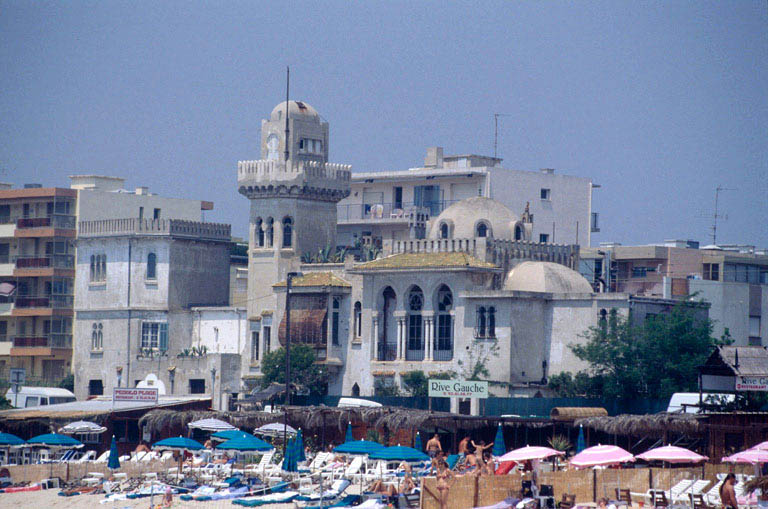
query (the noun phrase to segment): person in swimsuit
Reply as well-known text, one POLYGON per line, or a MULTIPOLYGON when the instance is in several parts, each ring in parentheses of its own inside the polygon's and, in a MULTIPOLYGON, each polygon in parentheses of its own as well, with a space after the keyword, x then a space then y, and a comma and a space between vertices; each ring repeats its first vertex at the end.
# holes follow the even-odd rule
POLYGON ((729 473, 720 487, 720 496, 722 505, 727 509, 738 509, 738 503, 734 486, 736 483, 736 478, 733 473, 729 473))
POLYGON ((442 452, 442 447, 439 438, 438 434, 436 434, 426 443, 426 451, 430 458, 434 458, 438 452, 442 452))
POLYGON ((483 455, 484 451, 492 447, 493 443, 486 445, 482 439, 479 444, 475 444, 474 441, 471 441, 472 445, 474 448, 474 453, 476 458, 476 462, 479 468, 485 465, 485 463, 483 455))

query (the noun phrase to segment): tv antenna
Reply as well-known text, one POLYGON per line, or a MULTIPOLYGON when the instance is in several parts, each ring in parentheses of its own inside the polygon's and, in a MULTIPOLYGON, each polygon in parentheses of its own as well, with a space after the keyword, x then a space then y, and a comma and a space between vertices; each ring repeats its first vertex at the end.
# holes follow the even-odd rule
POLYGON ((513 115, 508 114, 498 113, 494 113, 494 158, 497 158, 498 133, 498 127, 499 117, 509 117, 513 115))
POLYGON ((718 185, 716 189, 715 195, 715 199, 713 220, 713 224, 711 228, 712 232, 712 244, 717 245, 716 238, 717 240, 717 222, 719 218, 727 219, 727 214, 723 215, 719 214, 719 194, 723 191, 734 191, 737 189, 729 188, 725 188, 721 186, 723 185, 718 185))

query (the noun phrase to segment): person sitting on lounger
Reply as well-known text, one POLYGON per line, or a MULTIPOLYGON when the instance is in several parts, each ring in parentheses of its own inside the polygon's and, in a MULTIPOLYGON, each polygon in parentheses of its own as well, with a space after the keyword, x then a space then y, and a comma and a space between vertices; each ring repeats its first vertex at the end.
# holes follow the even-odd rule
POLYGON ((401 480, 399 487, 399 493, 404 495, 412 493, 416 486, 416 485, 412 478, 410 473, 406 473, 405 477, 401 480))
POLYGON ((390 497, 394 497, 398 496, 398 492, 397 488, 393 485, 389 484, 385 484, 382 480, 376 480, 370 487, 368 491, 378 494, 384 495, 390 497))
POLYGON ((151 451, 149 447, 146 443, 142 442, 136 447, 137 448, 133 451, 136 453, 142 452, 146 453, 151 451))

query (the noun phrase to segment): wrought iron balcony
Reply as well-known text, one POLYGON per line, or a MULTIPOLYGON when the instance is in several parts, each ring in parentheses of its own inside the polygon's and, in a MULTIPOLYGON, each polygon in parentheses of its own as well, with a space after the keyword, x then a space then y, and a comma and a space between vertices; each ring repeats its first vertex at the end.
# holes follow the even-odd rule
POLYGON ((378 345, 378 352, 377 361, 394 361, 396 358, 397 348, 395 343, 388 343, 380 341, 378 345))
POLYGON ((18 269, 45 268, 53 268, 74 269, 74 255, 64 254, 57 254, 55 255, 27 255, 17 256, 15 259, 15 267, 18 269))
POLYGON ((27 217, 17 218, 16 225, 19 229, 42 228, 46 228, 75 229, 76 225, 75 216, 71 215, 55 214, 54 215, 41 217, 27 217))

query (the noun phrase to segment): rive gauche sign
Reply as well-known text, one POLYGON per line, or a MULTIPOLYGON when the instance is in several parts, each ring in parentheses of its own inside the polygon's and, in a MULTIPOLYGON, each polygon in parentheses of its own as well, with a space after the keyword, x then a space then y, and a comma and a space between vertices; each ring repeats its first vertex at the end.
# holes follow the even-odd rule
POLYGON ((762 376, 737 376, 735 384, 735 389, 741 391, 768 391, 768 377, 762 376))
POLYGON ((428 384, 429 388, 428 397, 449 397, 472 398, 488 398, 488 382, 484 381, 443 380, 428 379, 428 384))

